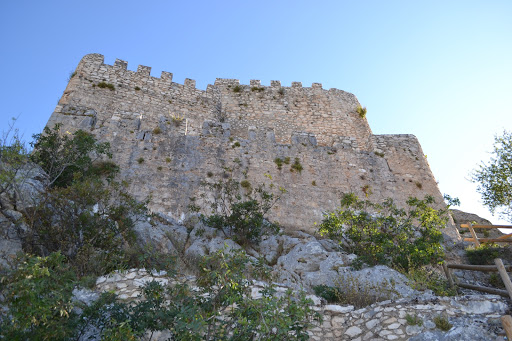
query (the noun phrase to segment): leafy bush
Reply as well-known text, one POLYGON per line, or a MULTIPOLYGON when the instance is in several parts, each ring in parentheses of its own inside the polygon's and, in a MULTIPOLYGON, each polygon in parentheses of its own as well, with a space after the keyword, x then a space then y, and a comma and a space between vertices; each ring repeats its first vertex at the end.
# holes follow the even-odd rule
POLYGON ((415 325, 422 326, 423 324, 423 320, 419 317, 416 315, 414 315, 406 314, 405 318, 409 326, 410 325, 415 325))
POLYGON ((433 320, 437 328, 443 331, 449 331, 452 327, 453 326, 449 321, 447 317, 441 315, 437 315, 433 320))
POLYGON ((29 157, 29 154, 27 149, 19 134, 18 130, 14 128, 15 122, 14 118, 7 130, 3 132, 0 141, 0 194, 12 191, 20 181, 19 176, 26 164, 29 157))
POLYGON ((64 188, 54 188, 47 191, 38 205, 31 210, 25 213, 25 218, 31 228, 24 232, 20 231, 25 251, 45 256, 53 252, 59 251, 66 256, 79 275, 92 274, 100 275, 118 268, 123 263, 125 246, 136 243, 133 229, 134 223, 133 217, 144 216, 146 211, 145 203, 138 203, 126 192, 123 184, 112 182, 105 184, 100 178, 91 178, 75 182, 64 188))
POLYGON ((356 111, 361 118, 365 118, 367 113, 367 111, 366 107, 362 107, 360 104, 356 109, 356 111))
POLYGON ((54 253, 46 257, 27 257, 20 260, 16 269, 2 277, 1 293, 5 299, 3 303, 8 307, 9 311, 1 310, 0 338, 7 340, 65 340, 73 334, 73 321, 75 314, 72 310, 73 306, 71 301, 74 277, 73 273, 65 263, 65 257, 59 253, 54 253))
POLYGON ((303 169, 303 167, 300 162, 299 158, 295 158, 295 160, 291 167, 290 171, 298 171, 300 174, 303 169))
MULTIPOLYGON (((79 130, 72 134, 68 132, 61 134, 60 129, 61 125, 57 124, 51 129, 46 126, 42 134, 37 134, 33 136, 34 140, 31 144, 34 148, 33 152, 30 156, 31 161, 40 165, 49 176, 51 186, 60 187, 65 187, 69 185, 74 181, 79 180, 98 172, 94 161, 98 160, 103 157, 111 158, 110 147, 109 143, 98 143, 92 134, 79 130)), ((114 174, 117 168, 109 168, 114 174)))
POLYGON ((470 248, 465 249, 466 256, 470 264, 481 265, 494 265, 494 258, 500 258, 502 248, 496 244, 481 244, 480 247, 470 248))
POLYGON ((317 285, 312 288, 315 294, 316 295, 323 298, 329 303, 334 303, 338 302, 338 289, 334 287, 332 287, 325 285, 317 285))
POLYGON ((441 244, 443 238, 439 229, 444 227, 446 219, 445 211, 433 209, 434 199, 427 195, 423 201, 413 197, 407 200, 407 209, 399 209, 391 199, 387 199, 381 204, 376 204, 367 200, 361 201, 355 194, 351 193, 343 196, 341 200, 341 208, 334 212, 324 214, 324 218, 319 228, 319 232, 340 243, 344 249, 357 255, 359 263, 364 262, 370 265, 383 264, 401 268, 407 271, 411 268, 418 267, 429 264, 437 264, 445 257, 441 244))
POLYGON ((435 295, 440 296, 455 296, 457 292, 455 287, 451 287, 445 277, 441 275, 433 269, 430 269, 426 267, 422 267, 420 268, 412 268, 408 270, 410 271, 403 273, 409 278, 409 284, 412 288, 416 290, 423 291, 428 289, 433 291, 435 295))
POLYGON ((104 81, 101 82, 96 85, 100 88, 107 88, 111 90, 112 91, 116 90, 115 89, 115 86, 113 84, 104 82, 104 81))
POLYGON ((268 221, 265 217, 268 212, 281 197, 267 191, 264 185, 260 185, 251 191, 247 191, 242 195, 241 187, 240 183, 231 178, 213 183, 206 183, 202 184, 215 195, 212 200, 203 195, 202 198, 206 200, 206 205, 209 206, 211 214, 208 215, 202 214, 202 219, 205 224, 211 227, 219 229, 228 237, 232 237, 236 241, 241 244, 259 243, 263 235, 268 234, 274 234, 278 232, 279 228, 278 224, 268 221))

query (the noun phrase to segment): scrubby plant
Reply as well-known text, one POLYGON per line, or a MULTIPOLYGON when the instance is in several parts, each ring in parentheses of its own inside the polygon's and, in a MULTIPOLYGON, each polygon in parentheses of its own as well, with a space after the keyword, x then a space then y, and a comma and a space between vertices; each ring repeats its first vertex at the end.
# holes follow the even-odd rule
POLYGON ((457 291, 455 287, 451 287, 445 277, 438 273, 433 268, 425 267, 414 267, 416 268, 411 268, 407 271, 402 271, 406 276, 409 280, 409 284, 412 288, 416 290, 423 291, 428 289, 433 291, 435 295, 440 296, 453 296, 457 295, 457 291))
POLYGON ((115 89, 115 86, 113 84, 104 82, 104 81, 101 82, 96 85, 100 88, 107 88, 111 90, 112 91, 116 90, 115 89))
POLYGON ((141 90, 141 88, 137 86, 136 87, 135 85, 134 90, 139 91, 141 90))
POLYGON ((297 172, 301 173, 303 169, 303 167, 300 162, 300 160, 299 158, 295 158, 295 160, 290 169, 291 172, 295 171, 299 171, 297 172))
POLYGON ((437 328, 443 331, 449 331, 453 326, 449 321, 447 317, 445 316, 439 315, 435 317, 434 316, 433 322, 435 323, 436 327, 437 328))
POLYGON ((242 87, 239 85, 237 85, 233 87, 233 92, 238 93, 242 91, 242 87))
POLYGON ((8 311, 1 309, 0 314, 0 338, 7 340, 66 340, 74 334, 74 324, 76 316, 72 309, 73 305, 71 300, 75 277, 69 266, 65 265, 65 257, 59 253, 54 253, 46 257, 23 257, 17 261, 17 267, 2 276, 0 289, 3 299, 2 305, 8 306, 8 311))
POLYGON ((495 244, 482 244, 478 247, 470 247, 465 250, 466 256, 470 264, 481 265, 494 265, 494 258, 499 258, 502 253, 502 249, 499 245, 495 244))
POLYGON ((415 198, 408 198, 406 209, 397 208, 392 199, 387 199, 379 205, 368 200, 360 200, 354 193, 344 194, 341 200, 341 208, 334 212, 326 213, 319 229, 319 233, 339 242, 344 249, 358 255, 358 264, 365 263, 372 265, 383 264, 401 268, 407 271, 411 268, 418 267, 429 264, 437 264, 443 259, 444 255, 441 243, 443 239, 440 229, 444 227, 447 220, 446 211, 435 209, 431 206, 435 203, 433 197, 427 196, 422 200, 415 198))
POLYGON ((143 157, 139 157, 137 160, 137 163, 141 164, 145 161, 143 157))
POLYGON ((362 118, 365 118, 367 113, 367 111, 366 107, 362 107, 360 104, 356 109, 356 113, 362 118))
POLYGON ((162 129, 161 131, 160 127, 155 127, 152 132, 153 132, 153 134, 157 135, 162 133, 162 129))
POLYGON ((61 124, 57 124, 51 129, 46 126, 42 134, 37 134, 33 136, 34 140, 31 144, 33 148, 33 153, 29 156, 31 161, 40 165, 49 176, 50 186, 60 187, 64 187, 70 184, 74 181, 82 179, 97 171, 95 168, 96 162, 103 158, 111 158, 110 145, 107 143, 99 143, 92 134, 81 130, 71 133, 67 131, 63 133, 60 130, 61 124))
POLYGON ((405 318, 409 326, 410 325, 414 325, 421 326, 423 325, 423 321, 419 316, 415 315, 406 314, 405 318))
POLYGON ((232 146, 233 149, 241 146, 240 142, 236 141, 232 146))
POLYGON ((267 213, 275 204, 280 199, 279 195, 267 191, 266 186, 262 184, 254 188, 250 191, 245 190, 242 194, 241 187, 241 183, 231 178, 227 178, 213 183, 204 183, 203 185, 207 191, 213 193, 213 198, 203 195, 206 205, 209 210, 201 215, 203 222, 207 225, 222 231, 226 237, 230 237, 241 244, 258 244, 264 234, 274 234, 278 232, 279 228, 278 224, 270 222, 266 217, 267 213))
POLYGON ((280 171, 282 169, 283 161, 281 158, 276 158, 275 157, 274 162, 277 166, 277 167, 280 171))

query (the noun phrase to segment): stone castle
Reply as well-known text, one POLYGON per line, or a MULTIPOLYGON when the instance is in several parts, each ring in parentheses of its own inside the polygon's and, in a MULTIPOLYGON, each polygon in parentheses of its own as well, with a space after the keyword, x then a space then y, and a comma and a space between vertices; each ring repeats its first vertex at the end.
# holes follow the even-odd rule
MULTIPOLYGON (((150 75, 151 68, 139 65, 136 72, 127 70, 127 62, 117 59, 113 66, 105 64, 101 54, 90 54, 83 57, 48 123, 49 127, 61 122, 63 131, 88 130, 100 140, 110 142, 115 161, 120 165, 122 177, 130 182, 130 192, 140 199, 151 197, 150 210, 164 213, 182 221, 190 215, 188 207, 204 190, 201 181, 226 177, 229 172, 239 179, 245 178, 253 186, 272 181, 288 190, 272 211, 272 218, 288 229, 298 229, 310 232, 315 231, 314 223, 322 221, 322 213, 336 209, 341 193, 353 192, 361 197, 368 196, 374 202, 390 197, 400 204, 410 197, 423 197, 430 193, 441 206, 443 199, 418 141, 414 135, 373 135, 366 119, 357 113, 358 101, 354 95, 337 89, 324 90, 319 82, 304 88, 300 82, 293 82, 290 87, 282 87, 279 81, 272 81, 270 86, 264 86, 257 80, 252 80, 249 85, 241 85, 236 79, 218 79, 205 90, 196 89, 194 80, 186 79, 183 84, 172 82, 172 73, 162 72, 160 79, 150 75)), ((449 228, 445 232, 457 239, 455 228, 449 228)))

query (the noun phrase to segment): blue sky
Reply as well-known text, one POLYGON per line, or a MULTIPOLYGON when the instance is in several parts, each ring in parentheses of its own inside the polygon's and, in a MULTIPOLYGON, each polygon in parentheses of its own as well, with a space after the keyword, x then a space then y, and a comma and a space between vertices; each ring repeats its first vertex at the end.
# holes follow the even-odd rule
POLYGON ((480 204, 475 185, 467 180, 472 169, 489 157, 494 135, 512 127, 512 1, 316 1, 174 1, 17 1, 0 2, 0 27, 1 37, 0 128, 5 128, 10 117, 19 117, 17 126, 26 138, 42 130, 67 84, 67 78, 84 54, 93 53, 105 54, 105 62, 111 64, 118 58, 128 61, 128 68, 135 71, 138 64, 152 66, 152 76, 159 77, 161 71, 174 72, 174 80, 181 83, 186 78, 196 79, 198 88, 204 89, 217 78, 236 78, 246 85, 250 79, 259 79, 267 86, 271 80, 280 80, 285 87, 293 81, 301 81, 305 87, 319 81, 326 88, 337 88, 354 93, 368 110, 367 117, 374 134, 410 133, 418 137, 442 192, 459 197, 462 202, 461 209, 477 213, 499 223, 480 204))

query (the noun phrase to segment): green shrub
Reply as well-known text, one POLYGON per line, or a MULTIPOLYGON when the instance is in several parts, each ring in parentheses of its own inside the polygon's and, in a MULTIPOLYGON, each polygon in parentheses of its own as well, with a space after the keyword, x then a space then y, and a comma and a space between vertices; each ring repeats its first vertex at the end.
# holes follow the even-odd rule
MULTIPOLYGON (((60 130, 61 124, 56 124, 52 129, 45 127, 42 134, 33 135, 34 140, 31 144, 34 149, 30 157, 31 161, 40 165, 49 176, 51 186, 62 187, 68 186, 74 181, 82 179, 99 170, 94 168, 94 162, 105 156, 112 159, 109 143, 98 143, 93 135, 85 131, 79 130, 72 134, 68 132, 61 134, 60 130)), ((117 168, 108 166, 112 173, 117 172, 117 168)))
POLYGON ((240 147, 241 145, 237 140, 232 146, 232 148, 240 147))
POLYGON ((365 118, 367 113, 367 111, 366 107, 362 107, 360 104, 356 109, 356 111, 361 118, 365 118))
POLYGON ((341 209, 325 214, 319 229, 319 233, 337 241, 349 252, 355 253, 358 257, 358 263, 366 262, 370 265, 382 264, 402 268, 407 272, 411 268, 419 267, 430 264, 438 264, 445 257, 441 243, 443 238, 439 229, 444 227, 447 220, 445 211, 435 209, 430 206, 435 203, 433 197, 427 195, 423 201, 413 197, 407 200, 407 209, 399 209, 391 199, 387 199, 381 204, 376 204, 366 200, 359 200, 355 194, 351 193, 343 196, 341 200, 341 209))
POLYGON ((219 229, 227 236, 231 237, 242 245, 246 244, 259 243, 263 235, 268 234, 274 234, 278 232, 279 228, 278 224, 270 222, 266 217, 268 212, 281 197, 267 191, 264 185, 260 185, 251 191, 246 191, 242 196, 240 183, 230 178, 213 183, 207 183, 203 184, 207 190, 214 194, 213 198, 202 195, 209 210, 208 214, 202 214, 201 217, 204 223, 211 227, 219 229))
POLYGON ((411 268, 406 272, 402 271, 407 276, 409 280, 409 284, 412 288, 416 290, 423 291, 428 289, 433 291, 435 295, 440 296, 453 296, 457 295, 456 287, 451 287, 445 277, 441 275, 433 269, 425 267, 418 267, 416 268, 411 268))
POLYGON ((276 158, 275 157, 274 162, 277 166, 280 171, 282 169, 283 161, 281 158, 276 158))
POLYGON ((265 88, 263 87, 259 87, 253 86, 252 88, 251 86, 251 91, 254 91, 252 92, 256 91, 261 92, 265 90, 265 88))
POLYGON ((437 328, 443 331, 448 331, 453 327, 451 323, 449 323, 449 321, 447 317, 441 315, 437 315, 433 320, 437 328))
POLYGON ((144 158, 140 157, 137 159, 137 161, 140 165, 141 164, 145 161, 144 158))
POLYGON ((35 254, 46 255, 53 252, 62 252, 79 276, 90 274, 101 275, 105 273, 122 267, 125 262, 124 250, 126 245, 131 245, 135 243, 135 235, 133 230, 135 217, 145 217, 146 208, 144 203, 137 203, 125 190, 125 186, 115 182, 105 183, 101 178, 90 178, 82 181, 76 182, 64 188, 53 188, 44 193, 41 201, 35 208, 25 213, 25 220, 31 228, 18 236, 24 241, 23 246, 25 251, 35 254))
POLYGON ((155 127, 152 132, 153 132, 153 134, 157 135, 162 133, 162 129, 161 131, 160 127, 155 127))
POLYGON ((238 93, 242 91, 242 87, 238 85, 237 85, 233 88, 233 92, 238 93))
POLYGON ((314 294, 320 297, 325 299, 328 303, 337 303, 338 301, 338 290, 337 288, 324 285, 318 285, 313 287, 314 294))
POLYGON ((135 86, 134 90, 139 91, 141 90, 141 88, 137 86, 135 86))
POLYGON ((166 157, 166 163, 170 163, 172 161, 170 157, 166 157))
POLYGON ((500 258, 502 248, 496 244, 481 244, 481 247, 472 248, 468 248, 465 250, 468 260, 470 264, 479 265, 494 265, 494 258, 500 258))
POLYGON ((300 174, 303 169, 303 166, 301 165, 300 160, 299 158, 295 158, 294 164, 292 164, 290 171, 298 171, 300 174))
POLYGON ((414 315, 406 314, 405 318, 409 326, 410 325, 414 325, 421 326, 423 325, 423 321, 421 318, 416 315, 414 315))
POLYGON ((2 278, 1 292, 4 297, 2 304, 8 307, 8 312, 2 309, 0 325, 0 338, 7 340, 66 340, 74 334, 73 322, 76 316, 72 309, 72 294, 75 276, 65 262, 65 257, 59 253, 53 253, 46 257, 27 257, 20 259, 17 267, 2 278))
POLYGON ((103 81, 99 83, 96 85, 100 88, 107 88, 113 91, 115 90, 115 88, 113 84, 107 83, 103 81))

